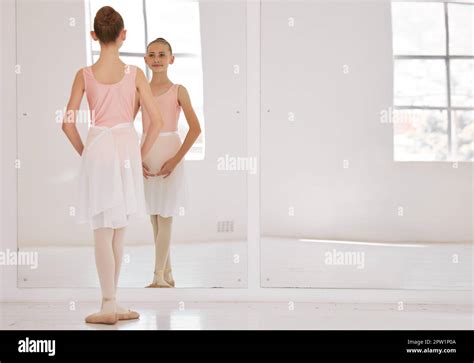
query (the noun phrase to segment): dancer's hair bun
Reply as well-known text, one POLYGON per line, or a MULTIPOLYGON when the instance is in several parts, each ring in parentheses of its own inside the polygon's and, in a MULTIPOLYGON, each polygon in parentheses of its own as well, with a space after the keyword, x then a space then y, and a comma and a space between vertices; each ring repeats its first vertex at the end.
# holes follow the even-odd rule
POLYGON ((117 39, 121 31, 124 27, 124 24, 122 16, 116 10, 109 6, 104 6, 98 10, 94 19, 94 31, 101 42, 105 44, 113 42, 117 39))

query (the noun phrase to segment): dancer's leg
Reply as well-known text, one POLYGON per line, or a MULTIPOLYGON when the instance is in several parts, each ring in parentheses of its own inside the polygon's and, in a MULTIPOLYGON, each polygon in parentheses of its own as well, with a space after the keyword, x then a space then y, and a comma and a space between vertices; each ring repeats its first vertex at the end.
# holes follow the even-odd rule
POLYGON ((114 275, 115 287, 115 293, 116 293, 123 259, 124 241, 126 227, 114 229, 112 245, 113 245, 113 251, 115 263, 115 271, 114 275))
POLYGON ((151 217, 155 239, 155 259, 154 282, 148 287, 172 287, 164 278, 164 275, 166 267, 166 262, 168 258, 170 245, 171 233, 172 217, 164 217, 153 215, 151 217))
POLYGON ((165 263, 164 276, 165 281, 173 287, 175 286, 175 282, 172 275, 171 258, 171 250, 170 245, 172 226, 172 217, 169 217, 170 223, 169 229, 170 228, 169 234, 168 251, 166 261, 165 263))
POLYGON ((95 257, 97 270, 99 278, 102 294, 102 303, 100 312, 90 315, 86 318, 86 322, 95 323, 104 323, 108 324, 115 323, 117 319, 116 315, 115 292, 115 263, 112 245, 113 233, 113 229, 109 228, 100 228, 94 230, 95 257))
POLYGON ((171 217, 163 217, 158 214, 158 230, 157 237, 155 241, 156 250, 155 263, 155 270, 159 275, 164 274, 165 270, 167 270, 166 266, 169 255, 171 236, 171 230, 173 218, 171 217))
POLYGON ((115 310, 115 303, 110 301, 114 299, 115 295, 115 279, 114 275, 115 271, 115 261, 112 247, 113 229, 109 228, 101 228, 94 230, 95 248, 95 257, 97 270, 99 277, 103 298, 109 300, 104 302, 102 309, 102 311, 110 312, 115 310))
MULTIPOLYGON (((171 252, 170 248, 166 260, 164 272, 164 279, 169 285, 173 287, 175 286, 175 282, 172 275, 171 260, 171 252)), ((152 217, 151 215, 151 220, 153 227, 154 236, 155 244, 158 237, 158 232, 159 226, 158 219, 158 215, 153 215, 152 217)))
MULTIPOLYGON (((116 296, 117 292, 118 283, 123 259, 124 243, 126 227, 114 229, 112 244, 115 263, 114 284, 115 289, 114 292, 115 292, 114 296, 116 296)), ((139 317, 139 314, 123 307, 117 304, 116 309, 118 316, 120 320, 135 319, 139 317)))
MULTIPOLYGON (((156 255, 156 241, 158 233, 158 216, 156 215, 150 215, 150 220, 152 225, 153 231, 153 239, 155 246, 155 257, 156 255)), ((155 276, 154 274, 154 278, 152 283, 145 287, 158 287, 156 283, 156 275, 155 276)), ((156 265, 156 261, 155 259, 155 263, 156 265)), ((155 275, 156 273, 156 271, 155 269, 155 275)))
POLYGON ((153 230, 154 241, 156 241, 157 236, 158 232, 158 216, 156 215, 150 215, 150 220, 152 224, 153 230))
POLYGON ((171 261, 171 248, 169 248, 168 255, 165 266, 164 277, 165 281, 173 287, 175 286, 175 282, 173 278, 172 272, 171 261))

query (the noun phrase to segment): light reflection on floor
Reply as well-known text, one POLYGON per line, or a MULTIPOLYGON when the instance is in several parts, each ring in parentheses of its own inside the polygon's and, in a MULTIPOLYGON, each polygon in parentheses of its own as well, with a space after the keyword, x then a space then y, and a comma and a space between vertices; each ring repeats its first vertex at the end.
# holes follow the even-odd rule
POLYGON ((400 311, 397 304, 339 304, 295 303, 293 310, 289 309, 287 302, 248 303, 244 302, 186 303, 185 307, 177 303, 134 303, 127 306, 141 313, 140 319, 135 321, 123 321, 111 326, 86 324, 82 321, 86 315, 95 311, 98 303, 78 303, 76 311, 70 311, 67 303, 0 303, 0 329, 30 329, 103 330, 130 329, 149 330, 202 330, 215 329, 219 330, 276 329, 330 330, 335 329, 349 330, 372 329, 408 330, 435 329, 445 330, 454 329, 473 329, 472 306, 464 305, 458 306, 444 305, 407 304, 400 311))

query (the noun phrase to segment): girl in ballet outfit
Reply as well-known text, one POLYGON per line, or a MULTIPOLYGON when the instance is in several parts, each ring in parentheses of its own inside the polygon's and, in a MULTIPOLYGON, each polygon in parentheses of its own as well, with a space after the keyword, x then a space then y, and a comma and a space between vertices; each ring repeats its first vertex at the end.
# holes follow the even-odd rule
MULTIPOLYGON (((155 101, 158 105, 163 119, 163 127, 158 137, 144 160, 144 182, 146 206, 153 229, 153 238, 155 246, 155 262, 154 277, 152 283, 145 287, 154 288, 166 288, 175 287, 175 282, 172 273, 170 250, 171 232, 173 217, 179 214, 181 210, 185 210, 187 196, 183 159, 198 137, 201 132, 199 121, 193 109, 187 89, 182 85, 173 83, 168 77, 168 68, 175 60, 170 43, 163 38, 157 38, 148 45, 146 54, 144 58, 147 65, 153 73, 150 85, 155 101), (183 110, 189 127, 186 137, 182 143, 178 133, 178 122, 181 109, 183 110)), ((148 128, 151 124, 151 116, 145 107, 142 111, 144 136, 149 134, 148 128)), ((137 97, 135 113, 143 103, 142 98, 137 97)))
POLYGON ((146 216, 144 192, 142 160, 147 156, 159 133, 162 123, 162 118, 144 73, 137 67, 124 64, 119 57, 119 50, 126 38, 126 32, 121 15, 110 6, 104 6, 97 13, 94 20, 94 31, 90 32, 94 41, 99 41, 101 50, 99 59, 91 66, 80 69, 75 77, 62 128, 75 149, 81 156, 81 164, 79 173, 76 212, 76 223, 89 223, 93 231, 96 265, 102 293, 102 302, 100 311, 86 317, 86 323, 114 324, 119 320, 138 319, 139 313, 122 307, 116 303, 116 293, 122 261, 125 230, 130 219, 146 216), (150 116, 147 135, 140 146, 140 141, 133 125, 135 100, 137 93, 150 116), (76 115, 85 91, 91 115, 91 123, 84 147, 76 126, 76 115))

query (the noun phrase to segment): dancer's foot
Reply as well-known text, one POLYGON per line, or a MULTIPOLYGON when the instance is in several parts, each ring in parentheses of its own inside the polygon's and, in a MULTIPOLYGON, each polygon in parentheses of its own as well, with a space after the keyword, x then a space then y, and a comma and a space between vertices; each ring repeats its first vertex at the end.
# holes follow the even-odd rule
POLYGON ((166 282, 165 282, 161 284, 155 283, 157 282, 152 282, 152 283, 146 286, 146 288, 170 288, 173 287, 166 282))
POLYGON ((98 312, 100 313, 95 313, 88 316, 85 318, 86 323, 97 324, 104 324, 111 325, 115 324, 118 320, 117 314, 113 313, 104 313, 98 312))
POLYGON ((110 324, 108 325, 115 324, 118 320, 116 312, 116 306, 114 298, 103 298, 102 302, 101 311, 90 315, 85 318, 86 323, 97 324, 110 324))
POLYGON ((164 271, 162 270, 158 270, 160 271, 155 271, 154 276, 153 282, 149 285, 145 287, 149 288, 168 288, 173 287, 165 280, 164 275, 164 271))
POLYGON ((141 316, 140 315, 138 312, 128 309, 124 308, 119 305, 117 305, 117 309, 116 309, 118 320, 128 320, 137 319, 141 316))
POLYGON ((165 270, 164 277, 164 279, 171 287, 175 287, 175 282, 173 278, 171 269, 169 270, 165 270))

